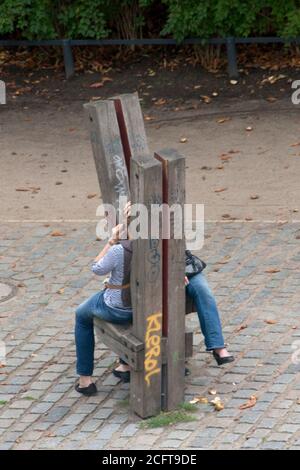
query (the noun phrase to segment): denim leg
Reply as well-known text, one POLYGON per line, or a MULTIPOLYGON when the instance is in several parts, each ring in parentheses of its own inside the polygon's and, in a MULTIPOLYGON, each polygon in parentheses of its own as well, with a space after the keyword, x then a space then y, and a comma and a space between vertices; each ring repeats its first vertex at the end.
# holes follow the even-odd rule
POLYGON ((91 376, 93 372, 94 360, 94 349, 95 345, 94 332, 94 317, 98 317, 106 321, 118 324, 122 324, 129 323, 132 319, 132 311, 123 312, 122 310, 107 306, 104 301, 104 290, 92 296, 81 304, 76 310, 75 337, 77 361, 77 367, 76 365, 77 374, 87 376, 91 376))
POLYGON ((186 288, 186 292, 192 299, 196 307, 201 328, 205 340, 206 350, 211 350, 225 347, 222 333, 222 329, 218 311, 215 299, 203 274, 201 273, 189 278, 189 283, 186 288))
POLYGON ((102 292, 98 292, 82 303, 76 310, 75 335, 77 362, 76 366, 77 374, 86 376, 90 376, 93 374, 94 352, 95 343, 93 319, 100 301, 103 294, 102 292))

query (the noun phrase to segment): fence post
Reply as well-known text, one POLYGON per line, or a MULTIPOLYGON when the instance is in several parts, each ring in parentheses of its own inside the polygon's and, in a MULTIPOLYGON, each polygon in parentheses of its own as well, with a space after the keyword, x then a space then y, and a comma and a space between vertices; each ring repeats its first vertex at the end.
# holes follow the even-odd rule
POLYGON ((238 78, 239 77, 239 73, 237 65, 237 60, 236 47, 235 38, 233 37, 227 37, 226 40, 227 57, 228 61, 228 74, 230 79, 238 78))
POLYGON ((64 63, 66 79, 67 79, 71 78, 74 74, 75 69, 74 68, 74 61, 72 51, 71 44, 69 39, 63 39, 63 49, 64 63))

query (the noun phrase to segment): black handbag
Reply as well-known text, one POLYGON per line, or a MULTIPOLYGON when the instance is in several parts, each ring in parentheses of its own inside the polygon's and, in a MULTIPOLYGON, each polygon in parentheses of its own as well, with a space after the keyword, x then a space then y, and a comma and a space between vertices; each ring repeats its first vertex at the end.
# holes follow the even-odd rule
POLYGON ((189 278, 199 273, 201 273, 206 266, 206 263, 199 258, 195 255, 192 254, 190 250, 185 250, 185 266, 186 264, 185 271, 185 275, 189 278))

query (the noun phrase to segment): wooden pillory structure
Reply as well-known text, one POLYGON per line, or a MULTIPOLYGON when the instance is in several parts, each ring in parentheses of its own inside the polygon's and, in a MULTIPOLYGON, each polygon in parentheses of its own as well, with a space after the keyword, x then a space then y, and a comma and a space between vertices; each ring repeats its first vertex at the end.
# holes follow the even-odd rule
MULTIPOLYGON (((185 332, 185 320, 186 306, 184 282, 185 268, 185 239, 174 239, 174 231, 177 222, 172 211, 169 224, 170 239, 155 238, 133 240, 133 253, 131 273, 131 293, 133 312, 133 323, 127 327, 112 324, 96 319, 95 324, 96 332, 101 341, 131 366, 130 397, 131 409, 143 418, 158 414, 161 410, 165 411, 175 409, 184 399, 185 359, 192 355, 193 336, 192 332, 185 332)), ((117 209, 119 196, 126 196, 133 204, 142 202, 149 210, 148 226, 150 227, 151 204, 179 204, 183 207, 185 200, 185 159, 175 150, 167 149, 150 154, 147 142, 142 113, 137 93, 121 95, 108 100, 92 102, 84 105, 87 117, 93 151, 103 202, 113 204, 117 209)), ((164 215, 158 223, 167 223, 164 215)))

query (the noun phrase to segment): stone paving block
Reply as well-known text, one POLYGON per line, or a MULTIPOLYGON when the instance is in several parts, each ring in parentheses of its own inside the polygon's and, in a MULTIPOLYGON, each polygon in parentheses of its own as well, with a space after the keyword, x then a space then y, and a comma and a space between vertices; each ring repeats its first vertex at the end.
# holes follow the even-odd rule
MULTIPOLYGON (((44 420, 53 423, 55 423, 59 421, 64 418, 66 414, 70 411, 70 408, 65 406, 56 406, 52 408, 47 415, 44 420)), ((48 405, 53 406, 53 404, 43 403, 43 405, 48 405)))
POLYGON ((101 439, 107 440, 112 438, 113 434, 120 429, 120 425, 118 424, 112 424, 106 425, 104 424, 98 434, 98 438, 101 439))
POLYGON ((113 412, 113 409, 109 408, 102 408, 94 414, 93 418, 98 419, 106 419, 110 417, 113 412))
MULTIPOLYGON (((84 423, 81 427, 81 432, 86 432, 88 433, 93 432, 97 430, 102 427, 103 421, 98 419, 90 419, 84 423)), ((109 437, 106 437, 104 434, 104 440, 105 438, 109 439, 109 437)), ((101 437, 102 439, 102 436, 101 437)))

